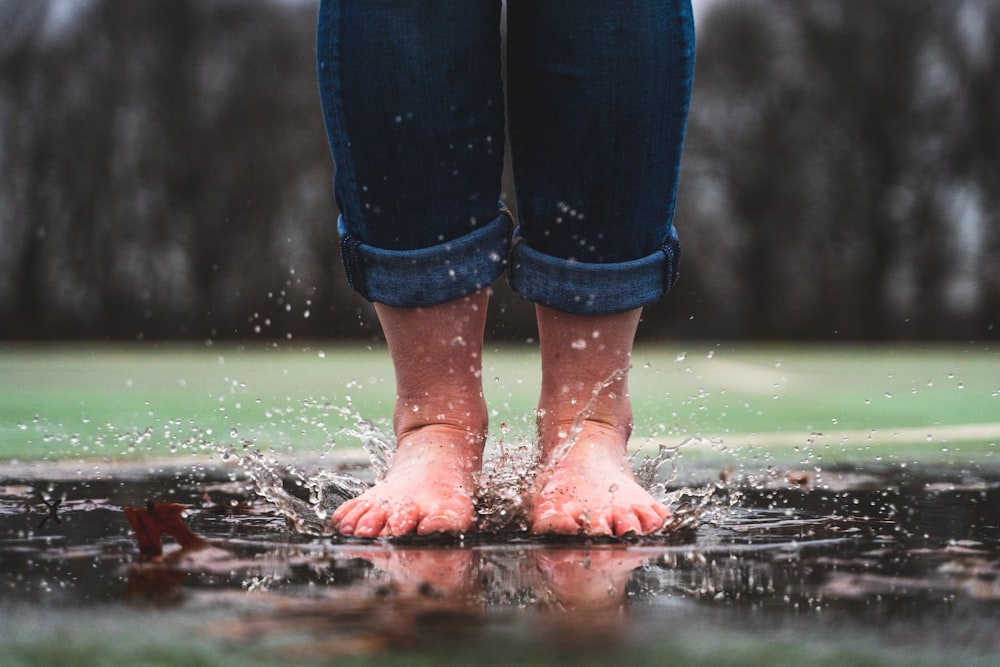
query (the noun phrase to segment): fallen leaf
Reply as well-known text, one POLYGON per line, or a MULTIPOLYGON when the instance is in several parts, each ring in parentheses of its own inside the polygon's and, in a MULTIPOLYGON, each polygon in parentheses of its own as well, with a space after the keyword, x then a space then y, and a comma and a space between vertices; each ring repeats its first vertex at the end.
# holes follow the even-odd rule
POLYGON ((144 507, 127 507, 122 509, 135 534, 140 552, 146 556, 160 556, 163 552, 161 536, 167 534, 174 538, 184 550, 200 549, 206 546, 206 541, 194 533, 182 522, 181 515, 188 507, 178 503, 156 503, 150 502, 144 507))

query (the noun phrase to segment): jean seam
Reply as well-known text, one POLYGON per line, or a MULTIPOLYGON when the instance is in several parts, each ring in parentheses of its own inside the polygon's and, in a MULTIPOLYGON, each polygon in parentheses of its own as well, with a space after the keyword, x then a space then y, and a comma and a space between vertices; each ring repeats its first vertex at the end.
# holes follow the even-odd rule
POLYGON ((501 275, 508 264, 510 231, 512 226, 510 212, 502 206, 491 223, 461 237, 431 247, 408 250, 389 250, 363 244, 347 230, 342 216, 340 222, 342 257, 350 285, 368 300, 395 306, 430 306, 470 294, 489 285, 501 275))
POLYGON ((607 314, 629 310, 655 302, 671 288, 679 273, 680 244, 673 229, 667 241, 650 254, 630 261, 611 263, 589 263, 563 259, 542 253, 532 248, 515 232, 508 272, 508 280, 512 290, 524 299, 565 312, 590 315, 607 314))

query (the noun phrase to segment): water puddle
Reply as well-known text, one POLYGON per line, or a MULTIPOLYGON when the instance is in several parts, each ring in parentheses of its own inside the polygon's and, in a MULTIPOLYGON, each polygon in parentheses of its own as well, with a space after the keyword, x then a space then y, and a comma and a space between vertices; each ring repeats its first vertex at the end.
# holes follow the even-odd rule
MULTIPOLYGON (((117 638, 183 658, 196 649, 242 660, 320 661, 351 655, 438 654, 458 663, 463 652, 518 658, 568 655, 591 656, 623 650, 655 661, 683 655, 689 663, 711 662, 736 650, 768 662, 786 646, 789 659, 804 648, 839 661, 875 657, 877 661, 943 665, 955 652, 986 665, 1000 653, 1000 470, 968 472, 920 466, 829 469, 809 474, 768 469, 752 476, 721 469, 695 485, 677 483, 672 449, 633 463, 645 484, 689 519, 681 531, 628 541, 532 538, 519 529, 517 500, 531 452, 514 440, 487 463, 488 492, 480 499, 483 530, 463 538, 370 542, 326 535, 326 517, 335 505, 373 481, 364 460, 337 470, 300 470, 247 447, 225 449, 223 465, 157 470, 106 468, 100 478, 82 479, 67 468, 0 476, 0 647, 17 655, 52 657, 52 639, 68 627, 75 651, 100 655, 117 638), (161 553, 140 553, 140 532, 131 526, 125 512, 150 512, 163 507, 194 539, 167 532, 161 553), (848 648, 839 640, 846 632, 854 639, 848 648), (157 619, 155 632, 141 622, 157 619)), ((391 450, 379 429, 360 421, 356 432, 378 467, 391 450)))

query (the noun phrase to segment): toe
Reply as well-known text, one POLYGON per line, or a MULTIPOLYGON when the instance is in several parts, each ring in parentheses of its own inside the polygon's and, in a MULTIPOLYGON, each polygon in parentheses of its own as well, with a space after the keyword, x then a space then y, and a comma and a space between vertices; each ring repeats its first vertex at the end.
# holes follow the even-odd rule
POLYGON ((382 532, 386 525, 388 517, 388 513, 385 508, 379 505, 371 505, 368 509, 357 521, 355 525, 353 534, 357 537, 370 538, 378 537, 382 532))
POLYGON ((349 501, 339 507, 334 513, 331 518, 332 526, 340 533, 346 535, 353 535, 357 522, 364 514, 370 505, 367 501, 349 501))
POLYGON ((592 511, 583 516, 584 533, 591 536, 608 536, 615 535, 615 531, 614 527, 617 521, 613 511, 609 508, 608 510, 592 511))
POLYGON ((633 506, 632 510, 639 524, 638 529, 638 533, 646 535, 659 531, 663 526, 666 520, 670 515, 670 510, 661 504, 657 503, 651 506, 638 504, 633 506))
POLYGON ((616 508, 613 521, 614 530, 612 534, 618 537, 624 537, 630 535, 645 534, 645 532, 642 521, 632 509, 620 508, 616 508))
POLYGON ((396 509, 387 519, 384 529, 385 536, 398 536, 407 534, 411 532, 416 528, 419 517, 419 510, 414 504, 406 504, 396 509))
POLYGON ((474 511, 470 502, 467 506, 464 500, 451 504, 439 504, 431 508, 417 526, 416 531, 418 535, 428 535, 436 533, 460 533, 468 530, 472 523, 474 511))
POLYGON ((576 503, 568 502, 560 505, 550 502, 539 505, 533 514, 535 518, 530 531, 535 534, 553 534, 570 535, 580 533, 583 527, 580 522, 579 518, 582 512, 583 507, 578 507, 576 503))

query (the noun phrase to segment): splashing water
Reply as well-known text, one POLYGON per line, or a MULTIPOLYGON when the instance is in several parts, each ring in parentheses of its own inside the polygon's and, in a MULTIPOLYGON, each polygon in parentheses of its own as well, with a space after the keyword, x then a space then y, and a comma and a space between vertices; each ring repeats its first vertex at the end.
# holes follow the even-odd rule
MULTIPOLYGON (((526 500, 532 496, 537 482, 544 479, 575 445, 601 394, 612 384, 625 377, 629 369, 619 369, 595 386, 587 403, 578 411, 568 432, 547 463, 540 466, 540 453, 533 437, 525 435, 511 436, 509 426, 501 424, 499 437, 487 449, 476 498, 477 528, 481 534, 500 534, 523 533, 528 529, 526 500)), ((223 461, 235 461, 251 481, 256 494, 272 504, 295 532, 311 535, 331 535, 330 516, 340 504, 359 495, 369 488, 368 483, 348 473, 328 470, 307 471, 269 459, 249 441, 244 441, 242 454, 232 445, 221 451, 223 461), (299 493, 290 492, 289 487, 300 489, 299 493)), ((690 529, 703 522, 717 522, 737 503, 739 493, 729 491, 726 478, 701 487, 669 489, 677 478, 679 454, 684 447, 697 444, 724 447, 721 442, 690 438, 675 446, 661 445, 653 456, 636 451, 629 460, 637 481, 658 501, 670 506, 673 514, 661 531, 665 533, 690 529)), ((353 424, 339 432, 360 442, 367 455, 376 482, 382 480, 389 469, 395 450, 394 438, 375 423, 363 417, 350 406, 331 408, 353 424)), ((533 414, 525 417, 525 422, 535 422, 533 414)))
POLYGON ((703 522, 715 522, 735 505, 739 497, 738 491, 730 491, 726 480, 721 479, 696 488, 682 487, 670 491, 669 487, 678 477, 678 459, 683 448, 698 445, 708 445, 714 447, 722 443, 701 438, 689 438, 672 447, 662 444, 654 456, 645 455, 637 462, 639 451, 631 457, 631 462, 637 480, 654 498, 672 509, 672 516, 664 530, 682 530, 692 528, 703 522), (670 473, 664 476, 661 471, 669 463, 670 473))
POLYGON ((486 533, 498 533, 508 531, 527 531, 525 500, 533 484, 538 464, 539 456, 533 444, 525 440, 506 443, 507 429, 502 428, 502 435, 496 446, 496 453, 485 458, 476 501, 479 531, 486 533))
MULTIPOLYGON (((272 504, 296 532, 313 535, 325 535, 331 533, 329 517, 340 504, 359 495, 369 488, 369 484, 348 473, 326 470, 309 473, 293 466, 282 466, 276 461, 269 461, 259 449, 254 448, 252 440, 243 443, 244 454, 239 454, 235 446, 226 446, 221 453, 223 461, 235 461, 244 471, 252 483, 255 493, 272 504), (286 482, 305 491, 309 500, 304 500, 286 488, 286 482)), ((343 429, 342 433, 359 439, 369 456, 372 470, 377 481, 383 478, 391 462, 395 444, 378 426, 346 406, 333 409, 352 420, 354 426, 343 429)))

